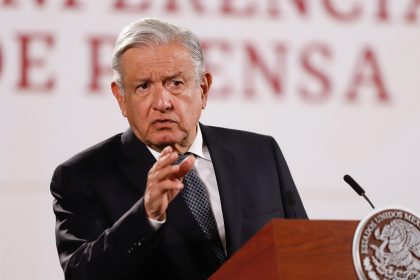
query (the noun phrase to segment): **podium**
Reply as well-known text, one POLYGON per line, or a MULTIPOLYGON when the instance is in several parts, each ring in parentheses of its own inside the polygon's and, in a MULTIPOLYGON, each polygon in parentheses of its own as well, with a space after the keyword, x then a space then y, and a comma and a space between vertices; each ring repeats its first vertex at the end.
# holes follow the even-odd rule
POLYGON ((351 279, 357 279, 352 258, 352 239, 359 221, 309 220, 296 220, 274 219, 253 237, 219 269, 208 279, 214 280, 221 279, 239 279, 243 280, 248 279, 351 279))

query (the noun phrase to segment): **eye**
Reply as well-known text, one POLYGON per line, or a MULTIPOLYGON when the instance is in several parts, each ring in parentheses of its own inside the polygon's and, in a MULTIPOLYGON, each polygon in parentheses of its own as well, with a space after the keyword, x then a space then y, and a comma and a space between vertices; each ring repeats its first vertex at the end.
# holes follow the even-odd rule
POLYGON ((138 84, 137 84, 135 88, 135 92, 138 94, 143 96, 149 94, 151 85, 149 82, 142 82, 138 84))
POLYGON ((167 86, 170 88, 178 88, 183 86, 181 85, 185 84, 180 80, 174 80, 176 79, 168 81, 167 86))
POLYGON ((136 89, 144 90, 148 88, 148 84, 149 83, 145 82, 141 84, 136 87, 136 89))
POLYGON ((172 81, 174 86, 178 87, 179 86, 183 85, 183 82, 175 80, 173 81, 172 81))
POLYGON ((173 94, 179 94, 183 91, 184 83, 182 80, 174 79, 172 79, 166 82, 166 86, 167 90, 173 94))
POLYGON ((180 80, 171 80, 167 82, 166 86, 167 86, 169 90, 177 90, 181 89, 184 84, 184 82, 180 80))

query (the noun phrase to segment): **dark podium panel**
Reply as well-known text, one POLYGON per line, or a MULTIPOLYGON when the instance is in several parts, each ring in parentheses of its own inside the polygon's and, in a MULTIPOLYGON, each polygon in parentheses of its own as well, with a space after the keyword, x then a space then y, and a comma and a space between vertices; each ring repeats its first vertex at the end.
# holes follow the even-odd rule
POLYGON ((352 260, 352 240, 358 221, 311 220, 296 220, 274 219, 252 238, 233 256, 209 278, 212 280, 223 279, 324 279, 357 279, 352 260))

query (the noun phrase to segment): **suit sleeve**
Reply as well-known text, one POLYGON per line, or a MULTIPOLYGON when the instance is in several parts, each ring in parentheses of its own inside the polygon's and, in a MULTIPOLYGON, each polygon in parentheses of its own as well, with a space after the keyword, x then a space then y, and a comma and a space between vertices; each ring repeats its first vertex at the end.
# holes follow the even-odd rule
POLYGON ((56 240, 60 261, 64 271, 65 279, 89 280, 96 279, 134 279, 139 277, 138 273, 141 272, 141 267, 152 250, 156 233, 150 226, 145 212, 142 198, 137 201, 123 216, 111 225, 105 214, 101 212, 101 208, 91 192, 88 181, 83 178, 82 171, 71 165, 61 165, 55 170, 51 183, 51 191, 54 198, 53 208, 56 216, 56 240))
POLYGON ((282 153, 276 141, 272 137, 272 146, 274 151, 280 185, 280 190, 284 209, 286 218, 308 218, 302 202, 297 189, 292 178, 290 171, 282 153))

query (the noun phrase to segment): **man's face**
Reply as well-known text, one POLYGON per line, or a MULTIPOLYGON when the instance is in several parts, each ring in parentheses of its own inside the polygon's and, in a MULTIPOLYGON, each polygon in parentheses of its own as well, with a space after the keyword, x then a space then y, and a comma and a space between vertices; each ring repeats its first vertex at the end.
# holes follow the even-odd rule
POLYGON ((209 88, 211 84, 211 76, 207 73, 198 82, 190 54, 180 44, 171 43, 156 47, 141 47, 128 49, 121 57, 122 82, 124 87, 125 95, 121 97, 119 88, 114 81, 112 85, 113 94, 117 99, 122 112, 127 118, 134 133, 144 143, 159 151, 170 144, 179 152, 184 153, 194 140, 196 132, 196 126, 201 114, 201 110, 205 108, 209 88))

